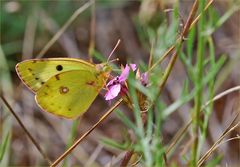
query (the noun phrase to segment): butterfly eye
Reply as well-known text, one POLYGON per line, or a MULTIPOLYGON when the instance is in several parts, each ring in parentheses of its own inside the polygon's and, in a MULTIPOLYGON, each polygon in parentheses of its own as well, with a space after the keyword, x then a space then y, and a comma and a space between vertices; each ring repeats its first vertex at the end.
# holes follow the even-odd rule
POLYGON ((57 65, 56 68, 57 71, 62 71, 63 70, 63 66, 61 65, 57 65))

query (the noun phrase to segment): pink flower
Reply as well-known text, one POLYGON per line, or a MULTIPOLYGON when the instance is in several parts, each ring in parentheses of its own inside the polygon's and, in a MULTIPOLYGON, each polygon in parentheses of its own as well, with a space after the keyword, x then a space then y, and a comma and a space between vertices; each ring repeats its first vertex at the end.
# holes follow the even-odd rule
POLYGON ((120 76, 118 76, 113 79, 109 81, 107 85, 108 91, 105 96, 105 100, 110 100, 116 97, 117 97, 120 92, 123 94, 126 94, 127 92, 127 88, 125 84, 125 82, 127 79, 129 75, 130 69, 131 68, 134 72, 136 69, 136 64, 130 64, 130 67, 127 64, 126 66, 122 72, 120 76))
POLYGON ((148 73, 146 72, 141 74, 139 70, 137 70, 136 75, 136 79, 140 81, 142 85, 146 87, 147 86, 149 82, 148 77, 148 73))
POLYGON ((148 75, 146 71, 144 74, 143 72, 140 76, 140 80, 142 84, 142 85, 146 87, 148 84, 149 80, 148 79, 148 75))

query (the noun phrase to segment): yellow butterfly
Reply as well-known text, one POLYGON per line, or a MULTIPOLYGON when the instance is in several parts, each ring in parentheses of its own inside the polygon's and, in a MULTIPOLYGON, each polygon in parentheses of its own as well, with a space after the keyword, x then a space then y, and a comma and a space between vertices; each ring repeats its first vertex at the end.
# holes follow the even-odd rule
POLYGON ((107 63, 97 64, 98 65, 92 64, 83 60, 71 58, 47 58, 43 59, 36 59, 28 60, 21 62, 16 65, 16 70, 19 77, 27 87, 35 93, 35 99, 38 105, 44 110, 53 114, 67 118, 75 118, 81 115, 87 110, 106 83, 112 69, 107 63))

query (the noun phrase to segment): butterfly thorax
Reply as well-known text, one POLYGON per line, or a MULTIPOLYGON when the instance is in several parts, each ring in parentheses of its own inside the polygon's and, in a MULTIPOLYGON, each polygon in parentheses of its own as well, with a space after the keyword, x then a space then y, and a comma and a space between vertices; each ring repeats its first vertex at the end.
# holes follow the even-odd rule
POLYGON ((97 63, 96 68, 99 74, 100 75, 104 78, 107 79, 109 77, 111 70, 112 72, 112 67, 110 66, 106 63, 100 63, 102 64, 98 64, 97 63))

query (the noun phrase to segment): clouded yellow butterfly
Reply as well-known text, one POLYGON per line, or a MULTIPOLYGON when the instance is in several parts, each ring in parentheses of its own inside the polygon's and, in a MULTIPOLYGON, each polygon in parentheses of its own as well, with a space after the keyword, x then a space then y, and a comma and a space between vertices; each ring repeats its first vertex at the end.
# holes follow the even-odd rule
POLYGON ((101 90, 104 86, 106 82, 111 71, 111 67, 106 63, 96 65, 79 59, 71 58, 46 58, 44 59, 36 59, 28 60, 21 62, 16 65, 16 70, 18 75, 25 85, 31 90, 35 93, 35 99, 38 105, 44 110, 53 114, 67 118, 75 118, 81 115, 87 110, 101 90))

